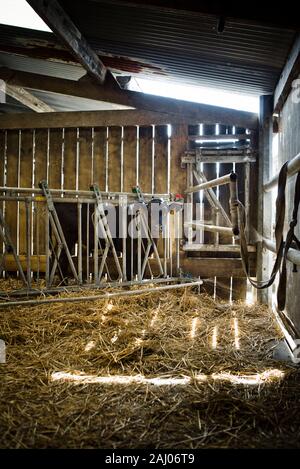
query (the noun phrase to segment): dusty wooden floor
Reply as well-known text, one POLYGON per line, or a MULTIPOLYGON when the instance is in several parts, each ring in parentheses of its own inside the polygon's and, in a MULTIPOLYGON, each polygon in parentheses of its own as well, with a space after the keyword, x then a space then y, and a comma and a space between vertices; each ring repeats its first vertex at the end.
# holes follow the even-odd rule
POLYGON ((295 447, 300 446, 300 373, 294 368, 271 359, 272 340, 281 337, 275 323, 264 307, 252 307, 237 303, 230 305, 221 302, 217 303, 207 296, 181 290, 173 293, 164 292, 127 299, 76 304, 57 304, 28 308, 18 308, 0 311, 0 338, 5 340, 7 347, 7 363, 0 366, 0 447, 5 448, 128 448, 295 447))

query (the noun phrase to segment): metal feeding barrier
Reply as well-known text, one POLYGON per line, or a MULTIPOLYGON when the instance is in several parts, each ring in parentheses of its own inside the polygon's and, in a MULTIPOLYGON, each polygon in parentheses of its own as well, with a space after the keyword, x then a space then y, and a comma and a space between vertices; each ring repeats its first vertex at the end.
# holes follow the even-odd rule
MULTIPOLYGON (((237 182, 238 178, 236 173, 232 172, 231 173, 210 181, 203 182, 195 186, 189 186, 184 193, 189 194, 203 190, 208 190, 221 185, 229 184, 230 192, 230 200, 229 198, 231 220, 228 218, 227 213, 225 217, 223 212, 226 213, 218 199, 214 199, 211 192, 208 192, 210 203, 222 213, 225 221, 229 226, 226 227, 217 225, 209 225, 197 220, 189 220, 184 224, 188 227, 192 227, 201 228, 208 231, 219 233, 226 233, 235 236, 239 236, 239 227, 238 208, 240 203, 238 199, 238 189, 237 182)), ((198 179, 201 179, 200 174, 198 179)), ((194 170, 194 173, 198 174, 194 170)))
MULTIPOLYGON (((90 191, 62 191, 50 189, 45 181, 41 181, 38 189, 11 187, 0 187, 2 210, 0 206, 0 237, 3 247, 0 257, 0 272, 2 277, 14 276, 22 282, 22 287, 9 292, 5 291, 0 292, 1 296, 11 305, 11 297, 30 296, 58 293, 67 290, 77 292, 86 289, 140 285, 156 284, 158 289, 183 285, 195 284, 180 276, 179 234, 171 230, 169 211, 164 218, 164 226, 158 238, 153 236, 149 225, 147 205, 160 200, 163 207, 169 207, 172 201, 170 196, 155 194, 144 196, 140 187, 134 187, 132 193, 109 193, 101 192, 96 184, 91 185, 90 191), (11 235, 5 216, 12 204, 17 204, 22 216, 19 226, 19 231, 11 235), (118 217, 118 233, 113 233, 108 218, 108 207, 115 207, 118 217), (26 226, 26 243, 20 242, 19 236, 24 237, 23 229, 26 226), (125 219, 120 221, 125 212, 125 219), (132 224, 130 231, 128 221, 132 224), (163 287, 158 285, 164 283, 163 287)), ((174 227, 180 226, 180 210, 177 203, 177 209, 172 211, 174 227)), ((197 285, 203 282, 198 280, 197 285)))

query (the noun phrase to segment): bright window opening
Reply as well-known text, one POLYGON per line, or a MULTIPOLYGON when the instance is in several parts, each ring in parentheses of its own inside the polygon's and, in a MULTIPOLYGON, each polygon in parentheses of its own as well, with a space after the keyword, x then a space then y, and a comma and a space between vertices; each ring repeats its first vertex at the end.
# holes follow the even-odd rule
POLYGON ((0 23, 3 24, 43 31, 51 32, 50 28, 46 25, 43 21, 26 1, 27 0, 1 0, 0 17, 0 23))
POLYGON ((134 89, 138 88, 144 93, 167 97, 200 103, 240 110, 257 113, 259 112, 259 98, 255 96, 251 96, 244 94, 224 91, 214 88, 200 87, 177 84, 170 82, 165 82, 158 80, 153 80, 141 78, 135 78, 134 80, 135 84, 134 89))

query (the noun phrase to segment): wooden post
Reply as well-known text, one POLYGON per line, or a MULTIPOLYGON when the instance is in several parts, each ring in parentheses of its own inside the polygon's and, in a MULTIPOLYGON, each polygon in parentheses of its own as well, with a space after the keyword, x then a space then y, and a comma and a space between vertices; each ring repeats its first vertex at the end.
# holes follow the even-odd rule
MULTIPOLYGON (((264 183, 268 181, 270 177, 270 163, 272 147, 272 120, 273 96, 268 95, 260 96, 260 129, 259 148, 258 171, 258 232, 262 237, 271 238, 271 193, 264 193, 263 188, 264 183)), ((258 282, 269 277, 270 263, 270 254, 263 249, 262 241, 259 241, 257 247, 257 276, 258 282)), ((271 300, 271 295, 268 288, 263 290, 258 290, 258 301, 268 304, 271 300)))

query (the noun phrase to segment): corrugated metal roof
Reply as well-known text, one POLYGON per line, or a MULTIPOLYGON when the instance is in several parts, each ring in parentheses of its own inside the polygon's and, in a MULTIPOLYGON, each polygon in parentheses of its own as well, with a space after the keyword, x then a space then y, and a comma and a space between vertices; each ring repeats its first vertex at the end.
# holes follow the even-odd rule
MULTIPOLYGON (((294 30, 258 24, 252 21, 226 18, 224 33, 217 33, 217 16, 192 11, 174 10, 138 5, 123 4, 115 0, 59 0, 66 11, 108 68, 116 73, 200 86, 207 86, 254 95, 268 94, 273 92, 295 37, 294 30)), ((73 80, 79 80, 86 72, 54 34, 4 25, 0 25, 0 65, 14 69, 73 80)), ((37 95, 56 110, 99 109, 106 109, 107 104, 36 91, 37 95)))
MULTIPOLYGON (((111 54, 115 58, 113 70, 119 70, 117 56, 126 57, 142 64, 140 73, 161 78, 165 77, 191 84, 215 86, 227 89, 257 94, 272 93, 294 39, 296 31, 265 25, 255 24, 255 22, 230 18, 226 19, 224 32, 220 35, 217 31, 217 16, 195 12, 165 10, 159 7, 149 8, 142 5, 117 4, 102 0, 93 1, 89 0, 60 0, 62 6, 99 55, 111 54)), ((132 74, 138 73, 133 69, 132 74)))

